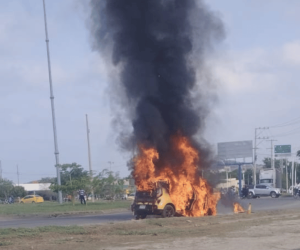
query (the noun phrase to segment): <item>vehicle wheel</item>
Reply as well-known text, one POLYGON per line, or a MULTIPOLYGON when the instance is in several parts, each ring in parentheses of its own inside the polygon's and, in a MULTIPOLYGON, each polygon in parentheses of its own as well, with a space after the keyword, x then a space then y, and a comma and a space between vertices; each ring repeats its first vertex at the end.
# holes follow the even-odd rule
POLYGON ((248 197, 249 198, 251 198, 249 199, 253 198, 253 193, 251 192, 249 192, 248 197))
POLYGON ((277 195, 273 190, 270 194, 271 197, 273 198, 277 198, 277 195))
POLYGON ((162 213, 162 217, 166 218, 167 217, 173 217, 175 213, 173 206, 169 205, 166 205, 162 213))
POLYGON ((22 201, 19 203, 24 204, 24 202, 22 201))
POLYGON ((140 214, 135 214, 134 216, 135 220, 137 220, 142 219, 142 215, 140 214))
POLYGON ((32 204, 36 203, 34 202, 36 201, 32 201, 32 204))

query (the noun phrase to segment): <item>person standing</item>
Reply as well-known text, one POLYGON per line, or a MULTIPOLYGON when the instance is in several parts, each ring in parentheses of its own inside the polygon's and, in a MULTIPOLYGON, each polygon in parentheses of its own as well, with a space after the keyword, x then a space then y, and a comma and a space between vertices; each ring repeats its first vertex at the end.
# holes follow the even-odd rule
POLYGON ((249 191, 247 186, 245 184, 242 189, 242 198, 247 198, 248 196, 249 191))
POLYGON ((86 204, 85 197, 85 192, 82 188, 80 191, 79 189, 79 196, 81 204, 86 204))

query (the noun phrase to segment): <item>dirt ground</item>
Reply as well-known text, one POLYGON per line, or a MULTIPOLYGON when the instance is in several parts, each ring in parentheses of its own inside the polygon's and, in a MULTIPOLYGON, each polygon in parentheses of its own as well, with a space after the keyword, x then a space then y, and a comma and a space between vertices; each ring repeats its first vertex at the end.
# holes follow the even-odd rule
POLYGON ((0 248, 3 249, 61 249, 70 250, 83 249, 87 250, 92 249, 116 249, 120 250, 147 249, 213 249, 220 250, 235 249, 239 250, 250 249, 258 249, 262 250, 267 249, 300 249, 300 209, 298 210, 288 210, 266 211, 249 214, 238 214, 214 216, 197 218, 186 218, 186 217, 162 219, 148 219, 136 221, 122 222, 93 226, 88 226, 66 232, 47 231, 36 233, 21 232, 15 231, 15 233, 0 234, 0 248))

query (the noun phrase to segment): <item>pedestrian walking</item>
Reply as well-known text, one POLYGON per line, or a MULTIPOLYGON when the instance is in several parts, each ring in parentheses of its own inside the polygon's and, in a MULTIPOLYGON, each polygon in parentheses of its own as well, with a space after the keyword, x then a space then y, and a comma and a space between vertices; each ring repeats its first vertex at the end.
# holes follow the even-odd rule
POLYGON ((82 188, 80 191, 79 189, 79 196, 81 204, 86 204, 85 197, 85 192, 82 188))

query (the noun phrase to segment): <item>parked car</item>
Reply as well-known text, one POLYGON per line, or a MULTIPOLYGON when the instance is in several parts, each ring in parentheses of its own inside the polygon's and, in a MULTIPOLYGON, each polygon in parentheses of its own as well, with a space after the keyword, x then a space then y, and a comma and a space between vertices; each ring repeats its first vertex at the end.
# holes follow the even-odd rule
POLYGON ((135 196, 135 193, 130 193, 129 195, 128 193, 127 200, 134 200, 135 196))
POLYGON ((254 188, 249 188, 249 197, 255 198, 253 197, 267 196, 271 196, 273 198, 278 198, 281 194, 280 189, 276 188, 268 187, 270 186, 264 185, 259 184, 255 186, 252 187, 254 188))
POLYGON ((43 197, 42 197, 38 195, 28 195, 26 196, 20 200, 20 203, 40 203, 44 202, 44 201, 43 197))

